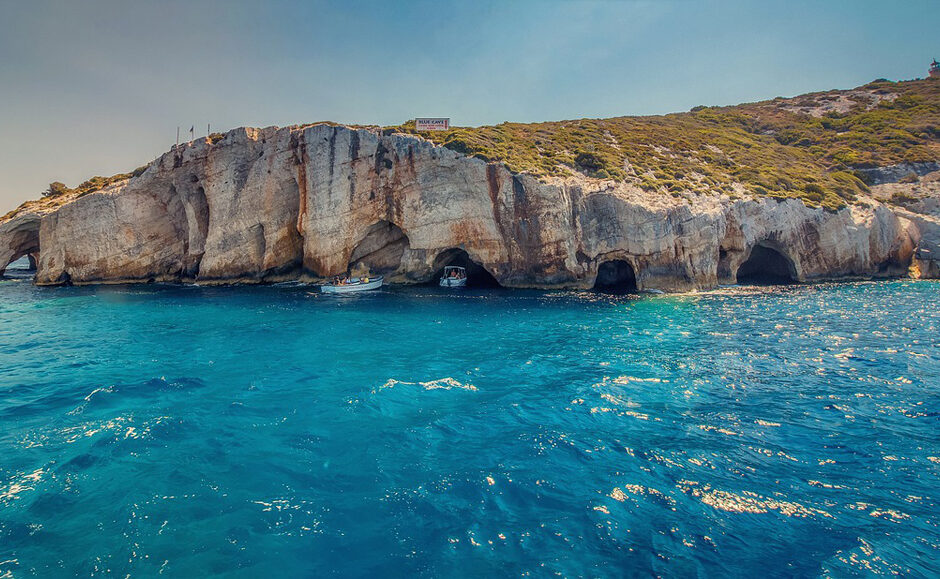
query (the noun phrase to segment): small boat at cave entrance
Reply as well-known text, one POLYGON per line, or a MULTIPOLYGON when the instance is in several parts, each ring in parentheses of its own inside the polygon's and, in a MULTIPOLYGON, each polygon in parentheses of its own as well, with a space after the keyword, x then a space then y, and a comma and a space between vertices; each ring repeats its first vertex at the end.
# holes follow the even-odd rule
POLYGON ((377 276, 375 277, 365 277, 353 278, 335 283, 324 284, 320 286, 321 293, 351 293, 372 290, 380 288, 384 282, 383 276, 377 276))
POLYGON ((442 287, 465 287, 467 282, 467 277, 465 268, 457 266, 446 266, 438 284, 442 287))

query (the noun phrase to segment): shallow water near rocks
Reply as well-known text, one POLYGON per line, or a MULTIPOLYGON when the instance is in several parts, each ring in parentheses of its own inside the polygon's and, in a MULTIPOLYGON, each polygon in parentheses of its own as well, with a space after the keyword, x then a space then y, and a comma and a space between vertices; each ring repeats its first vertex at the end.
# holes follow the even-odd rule
POLYGON ((940 283, 907 281, 732 289, 687 296, 615 297, 585 292, 484 291, 395 288, 360 295, 326 296, 304 287, 211 288, 168 286, 37 288, 24 279, 0 280, 0 576, 273 576, 696 575, 937 574, 940 570, 940 283))

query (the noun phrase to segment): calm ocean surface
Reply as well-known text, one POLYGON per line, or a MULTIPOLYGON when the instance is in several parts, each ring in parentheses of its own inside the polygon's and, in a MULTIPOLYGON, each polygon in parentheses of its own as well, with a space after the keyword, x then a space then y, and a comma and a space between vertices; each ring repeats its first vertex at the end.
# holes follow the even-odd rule
POLYGON ((210 288, 165 286, 35 288, 26 280, 0 281, 0 578, 80 576, 111 577, 505 576, 787 576, 900 574, 936 577, 940 569, 940 283, 903 281, 723 290, 701 295, 622 298, 584 292, 474 291, 402 288, 355 296, 322 296, 305 287, 210 288))

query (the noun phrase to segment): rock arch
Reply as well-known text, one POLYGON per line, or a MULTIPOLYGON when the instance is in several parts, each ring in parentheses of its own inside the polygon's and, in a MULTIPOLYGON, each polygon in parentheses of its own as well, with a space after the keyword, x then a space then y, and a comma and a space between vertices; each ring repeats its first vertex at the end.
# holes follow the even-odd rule
POLYGON ((737 284, 768 285, 797 283, 800 279, 794 263, 784 252, 767 242, 759 242, 752 247, 748 255, 738 267, 735 276, 737 284))
POLYGON ((410 240, 400 227, 390 222, 383 220, 371 225, 365 235, 353 249, 348 262, 348 270, 355 273, 370 273, 374 275, 387 275, 396 272, 401 266, 405 254, 410 248, 410 240))
POLYGON ((593 287, 594 289, 605 293, 624 294, 636 293, 638 290, 636 272, 632 264, 626 260, 622 259, 613 259, 604 261, 599 264, 593 287))
POLYGON ((445 267, 450 266, 464 267, 467 272, 467 285, 473 287, 483 287, 492 288, 501 286, 497 279, 480 263, 472 259, 467 251, 458 247, 451 247, 440 252, 433 261, 432 266, 433 274, 429 283, 437 285, 445 267))
POLYGON ((39 234, 40 216, 31 214, 16 217, 7 222, 0 225, 0 276, 4 273, 9 264, 23 257, 28 257, 32 269, 36 269, 40 246, 40 239, 39 234))

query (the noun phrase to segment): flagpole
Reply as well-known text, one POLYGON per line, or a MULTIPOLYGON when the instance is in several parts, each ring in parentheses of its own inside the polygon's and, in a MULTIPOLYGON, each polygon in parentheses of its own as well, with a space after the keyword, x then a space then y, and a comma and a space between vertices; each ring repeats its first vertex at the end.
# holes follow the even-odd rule
POLYGON ((177 126, 176 145, 177 149, 179 147, 180 129, 180 128, 181 127, 177 126))

